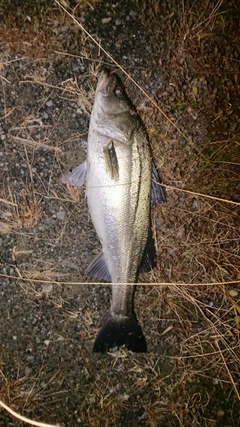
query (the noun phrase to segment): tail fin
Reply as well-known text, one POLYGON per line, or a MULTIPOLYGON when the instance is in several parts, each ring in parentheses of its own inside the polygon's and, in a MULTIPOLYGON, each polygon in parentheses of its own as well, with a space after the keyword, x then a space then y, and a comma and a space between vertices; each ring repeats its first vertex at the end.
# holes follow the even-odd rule
POLYGON ((126 317, 120 316, 114 316, 109 312, 98 334, 94 344, 93 351, 98 352, 104 353, 115 346, 119 347, 125 345, 127 349, 136 352, 147 352, 147 346, 146 341, 141 328, 137 320, 135 313, 133 312, 130 316, 126 317))

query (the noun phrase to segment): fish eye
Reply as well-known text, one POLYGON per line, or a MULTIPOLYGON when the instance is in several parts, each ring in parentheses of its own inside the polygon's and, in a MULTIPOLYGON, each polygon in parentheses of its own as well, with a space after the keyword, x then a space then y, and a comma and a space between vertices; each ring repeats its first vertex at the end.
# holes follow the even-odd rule
POLYGON ((120 88, 118 86, 115 90, 115 95, 118 97, 122 96, 123 92, 124 91, 120 88))

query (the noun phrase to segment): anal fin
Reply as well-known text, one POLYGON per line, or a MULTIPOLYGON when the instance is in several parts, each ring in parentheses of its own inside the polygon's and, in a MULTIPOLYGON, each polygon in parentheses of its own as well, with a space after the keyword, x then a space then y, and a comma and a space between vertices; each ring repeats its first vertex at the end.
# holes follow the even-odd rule
POLYGON ((111 281, 111 277, 106 264, 102 250, 93 260, 90 264, 87 269, 87 273, 88 275, 93 277, 97 277, 106 281, 111 281))

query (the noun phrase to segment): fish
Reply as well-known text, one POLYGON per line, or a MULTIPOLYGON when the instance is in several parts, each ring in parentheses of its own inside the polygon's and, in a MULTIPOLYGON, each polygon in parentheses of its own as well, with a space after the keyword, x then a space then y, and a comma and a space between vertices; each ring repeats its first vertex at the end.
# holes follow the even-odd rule
POLYGON ((87 159, 71 172, 67 174, 63 181, 78 186, 86 185, 86 196, 91 218, 101 244, 102 250, 93 260, 87 269, 88 276, 98 278, 112 283, 112 296, 110 308, 104 321, 97 335, 93 348, 93 352, 105 353, 115 347, 125 346, 130 351, 139 353, 147 351, 147 343, 134 310, 134 295, 137 279, 140 272, 149 271, 155 266, 156 252, 151 228, 150 209, 157 203, 166 199, 159 180, 157 171, 153 163, 147 134, 143 124, 130 99, 118 74, 107 69, 103 69, 99 77, 90 119, 87 147, 87 159))

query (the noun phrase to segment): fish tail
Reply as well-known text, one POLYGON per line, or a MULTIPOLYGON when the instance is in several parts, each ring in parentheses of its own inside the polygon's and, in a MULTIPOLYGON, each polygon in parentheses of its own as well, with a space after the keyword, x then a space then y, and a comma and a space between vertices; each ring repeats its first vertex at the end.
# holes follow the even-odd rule
POLYGON ((135 313, 133 312, 128 316, 117 316, 109 312, 98 334, 94 344, 93 351, 98 352, 105 353, 110 349, 117 346, 118 347, 124 345, 127 349, 138 353, 147 351, 147 346, 146 341, 141 328, 137 320, 135 313))

